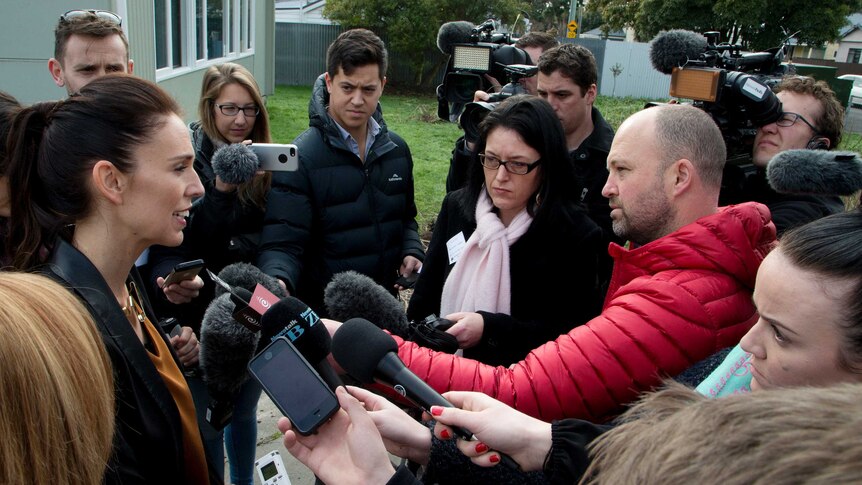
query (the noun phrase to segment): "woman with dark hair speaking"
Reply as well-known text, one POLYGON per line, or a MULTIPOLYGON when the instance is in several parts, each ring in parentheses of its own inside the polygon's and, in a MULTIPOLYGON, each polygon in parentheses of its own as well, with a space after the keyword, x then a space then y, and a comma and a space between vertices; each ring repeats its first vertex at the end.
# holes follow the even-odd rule
POLYGON ((115 378, 116 430, 113 453, 104 476, 105 483, 209 483, 209 473, 190 391, 182 373, 183 363, 196 363, 199 345, 190 330, 170 341, 156 322, 133 262, 152 244, 179 246, 192 200, 204 194, 200 181, 192 166, 194 154, 176 102, 154 83, 130 76, 112 74, 89 83, 77 95, 63 101, 36 104, 19 112, 12 125, 9 175, 12 197, 10 239, 16 269, 38 269, 75 293, 95 319, 111 361, 115 378))
POLYGON ((602 300, 599 274, 599 260, 606 251, 602 246, 600 229, 591 220, 572 194, 577 192, 577 183, 569 161, 562 127, 549 104, 538 97, 515 96, 504 101, 487 115, 480 126, 480 138, 476 147, 479 162, 469 168, 467 186, 447 195, 442 204, 424 264, 408 307, 408 317, 416 321, 434 313, 455 322, 448 332, 456 337, 465 356, 492 365, 508 365, 524 358, 529 351, 599 314, 602 300))

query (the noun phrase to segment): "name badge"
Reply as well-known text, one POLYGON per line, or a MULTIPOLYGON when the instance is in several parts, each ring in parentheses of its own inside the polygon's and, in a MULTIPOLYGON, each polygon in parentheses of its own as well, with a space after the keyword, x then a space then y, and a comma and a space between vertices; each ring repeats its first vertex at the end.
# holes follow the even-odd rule
POLYGON ((463 232, 460 232, 448 240, 446 244, 448 252, 449 263, 450 265, 455 263, 459 260, 463 250, 466 243, 463 232))

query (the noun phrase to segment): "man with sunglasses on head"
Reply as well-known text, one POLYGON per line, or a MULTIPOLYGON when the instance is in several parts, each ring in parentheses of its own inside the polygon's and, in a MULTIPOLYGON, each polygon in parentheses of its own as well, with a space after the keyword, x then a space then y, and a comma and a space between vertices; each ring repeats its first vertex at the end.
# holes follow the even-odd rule
POLYGON ((127 39, 122 29, 122 19, 112 12, 101 10, 70 10, 61 16, 55 31, 55 47, 54 56, 48 62, 48 68, 57 86, 66 88, 68 94, 72 95, 93 80, 110 73, 133 73, 133 62, 129 57, 129 47, 127 39))
POLYGON ((774 89, 782 105, 782 115, 778 120, 758 128, 754 143, 752 160, 757 172, 746 180, 742 200, 762 202, 769 207, 779 235, 789 229, 828 215, 844 211, 843 201, 836 195, 799 195, 779 194, 769 186, 765 174, 767 163, 781 152, 793 149, 817 149, 828 150, 835 149, 841 140, 844 115, 844 108, 826 82, 807 77, 792 77, 784 80, 774 89))

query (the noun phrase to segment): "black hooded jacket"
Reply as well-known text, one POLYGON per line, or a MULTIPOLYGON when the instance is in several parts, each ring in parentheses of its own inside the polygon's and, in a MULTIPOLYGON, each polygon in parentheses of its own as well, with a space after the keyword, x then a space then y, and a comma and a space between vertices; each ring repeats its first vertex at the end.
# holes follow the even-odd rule
POLYGON ((259 250, 258 265, 263 271, 284 281, 291 293, 322 313, 323 289, 335 273, 351 270, 367 275, 388 289, 392 289, 403 258, 409 255, 423 260, 424 252, 417 230, 412 158, 407 144, 396 134, 387 129, 379 104, 373 116, 381 128, 364 162, 348 148, 337 126, 327 113, 329 97, 322 74, 315 83, 309 106, 310 127, 295 139, 299 156, 299 171, 275 173, 269 195, 259 250))

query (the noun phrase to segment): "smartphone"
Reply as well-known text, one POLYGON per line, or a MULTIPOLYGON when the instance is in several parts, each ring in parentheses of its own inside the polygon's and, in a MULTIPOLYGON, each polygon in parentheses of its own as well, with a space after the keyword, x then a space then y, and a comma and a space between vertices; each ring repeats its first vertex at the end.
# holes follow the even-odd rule
POLYGON ((419 272, 414 272, 409 275, 405 276, 399 275, 395 282, 395 284, 407 289, 413 288, 413 287, 418 279, 420 274, 419 272))
POLYGON ((249 147, 258 157, 260 170, 269 171, 295 171, 299 168, 298 150, 296 145, 286 144, 252 143, 249 147))
POLYGON ((171 272, 165 279, 163 287, 166 287, 171 284, 177 283, 181 281, 194 279, 199 273, 204 266, 204 260, 198 259, 177 264, 171 272))
POLYGON ((329 419, 339 408, 338 400, 325 382, 286 337, 279 337, 261 351, 248 365, 249 372, 261 385, 263 389, 282 413, 289 419, 297 432, 306 436, 313 433, 318 427, 329 419))
POLYGON ((255 461, 255 466, 257 470, 260 481, 262 485, 292 485, 285 468, 282 458, 277 450, 273 450, 255 461))

